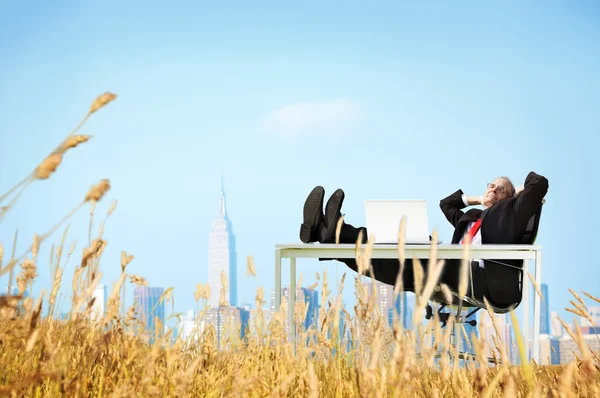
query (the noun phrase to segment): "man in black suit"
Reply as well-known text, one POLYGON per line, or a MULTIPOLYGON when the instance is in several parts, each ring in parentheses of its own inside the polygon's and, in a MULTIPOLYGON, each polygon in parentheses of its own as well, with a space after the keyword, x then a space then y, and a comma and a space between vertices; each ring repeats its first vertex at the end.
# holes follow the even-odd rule
MULTIPOLYGON (((530 171, 522 188, 516 189, 507 177, 499 177, 488 184, 483 196, 466 196, 462 190, 458 190, 440 201, 440 207, 447 219, 455 228, 451 243, 459 244, 468 239, 474 244, 519 244, 525 232, 527 224, 533 215, 537 212, 548 189, 548 180, 542 176, 530 171), (483 205, 484 209, 471 209, 466 212, 462 209, 472 205, 483 205)), ((472 260, 471 267, 472 286, 469 286, 467 294, 481 301, 485 296, 493 305, 505 307, 520 301, 519 284, 519 269, 500 264, 495 260, 472 260)), ((300 229, 300 238, 304 242, 334 243, 337 224, 341 214, 341 208, 345 195, 341 189, 336 190, 329 199, 323 212, 324 188, 317 185, 308 196, 304 205, 304 219, 300 229)), ((371 259, 373 273, 366 274, 386 284, 394 285, 399 272, 399 260, 379 259, 371 259)), ((453 291, 458 291, 461 260, 446 260, 438 284, 444 283, 453 291)), ((343 222, 339 238, 339 243, 356 243, 362 230, 362 242, 366 243, 368 235, 365 227, 357 228, 343 222)), ((402 274, 404 291, 415 291, 412 259, 406 259, 402 274)), ((359 271, 355 259, 338 259, 355 271, 359 271)), ((523 265, 521 260, 497 260, 503 263, 518 266, 523 265)), ((428 261, 420 260, 427 278, 428 261)))

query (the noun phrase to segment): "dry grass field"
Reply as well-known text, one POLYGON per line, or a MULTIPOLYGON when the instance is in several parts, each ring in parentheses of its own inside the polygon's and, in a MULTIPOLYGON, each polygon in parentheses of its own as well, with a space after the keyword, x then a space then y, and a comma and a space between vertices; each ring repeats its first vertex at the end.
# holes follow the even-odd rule
MULTIPOLYGON (((51 262, 53 284, 36 297, 23 297, 37 276, 39 247, 76 212, 87 205, 93 209, 110 188, 109 180, 102 180, 90 188, 83 201, 46 233, 35 237, 29 249, 20 256, 0 244, 0 277, 7 276, 18 288, 18 294, 0 297, 0 395, 45 397, 68 396, 135 396, 264 397, 268 396, 351 397, 600 397, 600 354, 587 347, 578 327, 563 326, 579 345, 582 354, 574 361, 563 366, 539 366, 534 363, 511 364, 506 348, 498 338, 490 348, 484 340, 474 339, 475 360, 455 361, 456 352, 449 343, 453 320, 443 329, 435 318, 427 327, 421 326, 426 303, 433 288, 432 280, 423 280, 417 285, 419 294, 413 320, 415 328, 407 332, 397 322, 391 329, 379 314, 376 297, 368 294, 354 276, 344 275, 338 285, 330 286, 326 273, 318 277, 322 293, 318 327, 299 331, 296 345, 285 333, 286 305, 267 322, 259 310, 245 339, 240 339, 239 325, 233 325, 217 350, 216 331, 208 326, 187 342, 172 339, 169 332, 148 344, 148 336, 139 333, 139 321, 134 307, 122 310, 122 294, 125 283, 147 284, 143 277, 128 274, 127 266, 134 258, 123 251, 120 277, 108 295, 106 314, 102 319, 91 321, 92 294, 102 275, 99 265, 105 244, 101 225, 95 238, 90 230, 89 244, 81 258, 71 258, 75 247, 65 247, 65 237, 55 248, 51 262), (72 305, 67 319, 58 320, 55 311, 58 289, 65 284, 63 270, 67 260, 77 264, 68 289, 72 305), (357 305, 351 310, 342 307, 339 291, 348 287, 355 290, 357 305), (339 339, 341 329, 351 338, 351 347, 339 339), (433 344, 425 347, 420 345, 424 336, 431 336, 433 344), (491 350, 498 361, 488 366, 487 353, 491 350)), ((66 152, 86 143, 89 137, 77 134, 87 119, 117 97, 106 92, 97 98, 79 126, 21 182, 0 197, 0 222, 26 188, 37 180, 50 178, 60 165, 66 152)), ((207 312, 208 286, 198 285, 195 297, 200 310, 199 323, 207 312)), ((574 292, 571 312, 582 318, 590 318, 581 296, 574 292)), ((361 271, 368 267, 370 244, 356 248, 361 271)), ((517 333, 517 344, 522 359, 525 351, 515 314, 511 314, 512 326, 517 333)), ((295 319, 302 320, 307 310, 305 303, 299 302, 294 310, 295 319)), ((256 294, 256 308, 265 308, 264 292, 261 287, 256 294)), ((257 274, 250 256, 246 267, 250 276, 257 274)), ((167 290, 161 299, 168 302, 174 292, 167 290)), ((228 281, 224 281, 224 288, 220 293, 223 300, 228 281)), ((582 293, 597 303, 600 299, 582 293)), ((394 292, 399 293, 403 288, 397 285, 394 292)), ((402 227, 398 238, 402 244, 402 227)))

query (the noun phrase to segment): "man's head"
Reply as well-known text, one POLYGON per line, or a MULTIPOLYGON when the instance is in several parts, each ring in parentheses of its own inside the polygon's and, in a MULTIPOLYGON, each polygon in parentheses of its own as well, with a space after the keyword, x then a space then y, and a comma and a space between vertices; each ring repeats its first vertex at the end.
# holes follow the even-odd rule
POLYGON ((483 197, 482 203, 484 207, 488 208, 501 201, 508 198, 514 196, 515 189, 512 183, 508 177, 500 176, 502 177, 498 177, 488 184, 483 197))

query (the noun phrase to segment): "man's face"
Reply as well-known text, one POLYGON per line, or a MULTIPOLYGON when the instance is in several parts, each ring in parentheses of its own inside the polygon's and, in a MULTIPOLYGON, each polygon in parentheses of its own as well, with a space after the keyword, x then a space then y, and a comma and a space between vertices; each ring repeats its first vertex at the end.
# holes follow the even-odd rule
POLYGON ((488 184, 484 194, 483 205, 488 208, 501 201, 510 197, 511 191, 511 187, 508 181, 501 179, 496 179, 488 184))

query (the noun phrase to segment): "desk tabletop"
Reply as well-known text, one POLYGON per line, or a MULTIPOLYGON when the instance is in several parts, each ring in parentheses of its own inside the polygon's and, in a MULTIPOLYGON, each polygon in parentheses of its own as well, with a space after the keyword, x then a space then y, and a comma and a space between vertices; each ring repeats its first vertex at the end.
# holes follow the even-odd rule
MULTIPOLYGON (((274 248, 279 249, 310 250, 346 250, 350 249, 355 250, 356 244, 331 244, 311 243, 307 244, 299 243, 289 243, 287 244, 276 244, 274 248)), ((541 250, 541 245, 515 245, 493 244, 485 244, 481 245, 473 245, 469 248, 471 252, 488 251, 537 251, 541 250)), ((458 244, 437 244, 437 251, 463 251, 465 246, 458 244)), ((373 244, 373 250, 398 250, 398 244, 373 244)), ((427 244, 409 245, 404 245, 404 250, 431 250, 432 246, 427 244)), ((362 244, 361 249, 365 248, 367 244, 362 244)))

